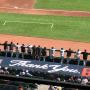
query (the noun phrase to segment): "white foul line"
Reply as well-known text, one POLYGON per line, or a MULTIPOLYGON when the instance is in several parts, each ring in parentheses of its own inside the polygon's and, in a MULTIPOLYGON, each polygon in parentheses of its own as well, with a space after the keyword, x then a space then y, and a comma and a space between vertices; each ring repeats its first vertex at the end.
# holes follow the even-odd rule
POLYGON ((12 22, 13 24, 13 22, 24 23, 33 23, 44 24, 53 24, 51 23, 45 23, 41 22, 43 23, 39 22, 31 22, 19 21, 5 21, 4 23, 12 22))
POLYGON ((12 22, 24 23, 32 23, 45 24, 50 25, 51 31, 53 28, 54 24, 53 23, 49 23, 37 22, 31 22, 19 21, 4 21, 3 25, 6 25, 6 23, 10 22, 14 23, 12 22))

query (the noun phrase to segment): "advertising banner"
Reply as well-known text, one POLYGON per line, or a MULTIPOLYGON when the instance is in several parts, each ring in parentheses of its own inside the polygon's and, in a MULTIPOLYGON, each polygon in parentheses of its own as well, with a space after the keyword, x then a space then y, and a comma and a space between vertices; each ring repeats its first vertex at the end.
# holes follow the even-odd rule
POLYGON ((82 72, 82 76, 86 77, 90 77, 90 68, 83 68, 82 72))

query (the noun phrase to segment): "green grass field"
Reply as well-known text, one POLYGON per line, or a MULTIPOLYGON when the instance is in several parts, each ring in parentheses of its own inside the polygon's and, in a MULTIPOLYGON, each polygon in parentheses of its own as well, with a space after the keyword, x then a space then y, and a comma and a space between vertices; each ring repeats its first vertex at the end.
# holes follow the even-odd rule
POLYGON ((39 37, 48 38, 57 39, 68 40, 79 41, 86 42, 90 42, 90 17, 72 17, 56 16, 47 16, 31 15, 15 14, 7 14, 1 13, 0 16, 0 33, 5 34, 10 34, 26 36, 30 36, 39 37))
POLYGON ((41 9, 39 8, 43 9, 41 8, 46 9, 58 9, 71 10, 79 10, 86 11, 90 11, 90 0, 37 0, 37 2, 35 6, 35 8, 38 8, 41 9))

